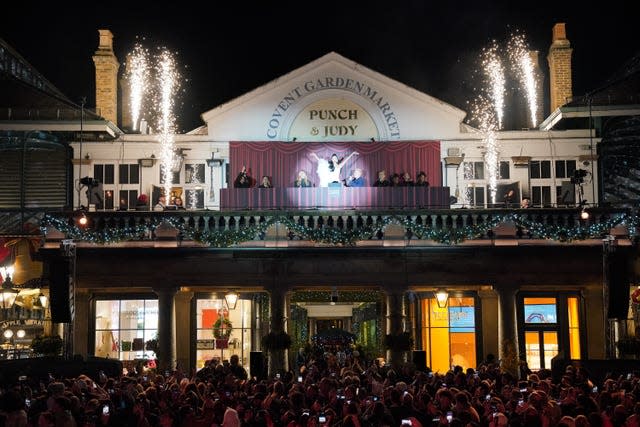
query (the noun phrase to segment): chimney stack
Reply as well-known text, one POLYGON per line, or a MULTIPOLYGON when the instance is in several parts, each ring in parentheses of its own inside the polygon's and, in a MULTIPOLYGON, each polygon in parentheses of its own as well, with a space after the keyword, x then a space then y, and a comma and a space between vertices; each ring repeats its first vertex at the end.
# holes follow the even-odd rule
POLYGON ((572 49, 566 35, 565 23, 556 23, 553 28, 552 33, 552 41, 547 58, 549 64, 550 86, 550 111, 552 112, 561 106, 569 102, 572 97, 572 71, 571 67, 572 55, 572 49))
POLYGON ((118 84, 117 79, 119 64, 113 50, 113 35, 110 30, 104 29, 99 30, 99 46, 93 57, 96 71, 96 107, 99 115, 117 125, 117 98, 118 84))

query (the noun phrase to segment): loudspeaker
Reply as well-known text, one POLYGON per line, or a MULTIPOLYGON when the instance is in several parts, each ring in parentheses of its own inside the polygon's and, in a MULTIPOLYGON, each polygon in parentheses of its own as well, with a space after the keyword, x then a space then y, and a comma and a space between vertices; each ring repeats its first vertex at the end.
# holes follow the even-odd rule
POLYGON ((608 307, 608 318, 613 319, 627 319, 629 306, 630 292, 630 287, 629 272, 627 258, 624 254, 613 253, 609 255, 607 272, 609 296, 608 307))
POLYGON ((575 205, 575 185, 570 182, 562 182, 561 189, 561 193, 558 201, 557 202, 558 205, 575 205))
POLYGON ((426 351, 422 350, 414 350, 413 352, 412 359, 415 366, 418 371, 426 371, 427 366, 426 365, 426 351))
POLYGON ((264 357, 263 352, 259 351, 250 351, 250 375, 256 377, 260 380, 261 379, 266 379, 265 370, 264 357))
POLYGON ((55 323, 71 323, 71 314, 69 296, 70 264, 66 258, 62 258, 53 262, 49 265, 50 293, 50 302, 51 320, 55 323))

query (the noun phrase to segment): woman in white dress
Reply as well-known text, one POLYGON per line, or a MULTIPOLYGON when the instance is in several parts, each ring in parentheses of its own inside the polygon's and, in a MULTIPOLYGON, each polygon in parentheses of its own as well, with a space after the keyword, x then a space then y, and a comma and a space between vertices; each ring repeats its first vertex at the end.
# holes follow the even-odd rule
POLYGON ((320 187, 327 187, 332 183, 340 183, 340 173, 341 169, 352 156, 360 154, 354 151, 345 158, 341 159, 340 160, 335 152, 328 160, 320 158, 315 152, 310 154, 315 157, 318 162, 317 171, 320 187))

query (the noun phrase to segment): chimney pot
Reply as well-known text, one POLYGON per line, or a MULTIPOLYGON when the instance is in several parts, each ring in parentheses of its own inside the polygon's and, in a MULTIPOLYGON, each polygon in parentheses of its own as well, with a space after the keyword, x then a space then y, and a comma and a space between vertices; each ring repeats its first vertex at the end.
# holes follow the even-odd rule
POLYGON ((553 26, 552 35, 552 42, 561 41, 561 40, 565 40, 567 39, 566 34, 566 28, 565 23, 557 23, 553 26))

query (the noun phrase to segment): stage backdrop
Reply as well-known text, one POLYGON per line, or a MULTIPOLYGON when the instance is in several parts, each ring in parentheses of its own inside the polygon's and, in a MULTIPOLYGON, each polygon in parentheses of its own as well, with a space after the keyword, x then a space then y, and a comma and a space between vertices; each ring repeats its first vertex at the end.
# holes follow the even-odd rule
POLYGON ((362 168, 366 186, 371 186, 377 178, 378 171, 386 170, 388 180, 393 173, 401 174, 407 170, 415 182, 418 172, 424 171, 431 186, 441 186, 440 155, 440 143, 436 141, 353 142, 314 143, 294 142, 247 142, 235 141, 230 143, 230 161, 231 167, 229 187, 233 187, 233 181, 244 165, 252 179, 252 186, 258 185, 264 175, 270 177, 274 187, 293 187, 298 171, 304 170, 314 185, 319 186, 319 178, 316 172, 317 162, 311 153, 315 153, 323 159, 328 159, 334 152, 341 160, 356 150, 360 155, 351 157, 341 170, 341 179, 347 179, 355 168, 362 168))

